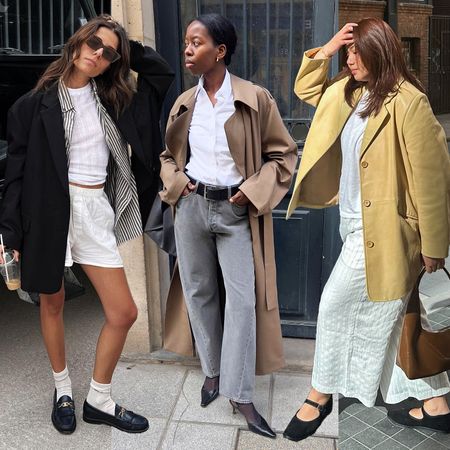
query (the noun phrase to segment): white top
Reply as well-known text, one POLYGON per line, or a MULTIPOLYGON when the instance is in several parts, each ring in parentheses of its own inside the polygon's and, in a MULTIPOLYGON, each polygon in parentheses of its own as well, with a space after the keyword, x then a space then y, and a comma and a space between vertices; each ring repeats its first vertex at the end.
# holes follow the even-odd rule
POLYGON ((205 184, 217 186, 230 186, 239 184, 243 179, 238 171, 230 152, 224 128, 224 124, 235 111, 234 100, 231 84, 230 74, 227 70, 222 85, 215 95, 217 102, 214 107, 205 90, 203 76, 199 81, 196 93, 196 101, 189 130, 190 159, 184 170, 189 176, 205 184))
POLYGON ((366 103, 368 95, 366 91, 347 121, 341 134, 342 164, 339 193, 340 216, 347 218, 361 218, 361 201, 359 163, 360 155, 360 150, 364 134, 369 117, 361 118, 359 113, 364 107, 366 103))
POLYGON ((105 183, 107 174, 107 168, 110 152, 107 146, 98 115, 96 102, 92 92, 91 84, 89 83, 85 86, 77 89, 67 88, 71 98, 75 111, 75 115, 73 129, 70 144, 70 156, 68 176, 70 182, 86 185, 93 185, 105 183))

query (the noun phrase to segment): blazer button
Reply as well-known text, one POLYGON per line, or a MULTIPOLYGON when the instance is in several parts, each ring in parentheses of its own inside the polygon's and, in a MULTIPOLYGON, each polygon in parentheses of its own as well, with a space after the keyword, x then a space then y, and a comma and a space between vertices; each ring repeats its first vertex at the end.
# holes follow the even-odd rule
POLYGON ((371 204, 372 203, 368 200, 364 200, 363 204, 364 204, 365 207, 369 207, 371 204))
POLYGON ((368 166, 368 162, 367 161, 363 161, 361 164, 361 165, 363 168, 367 168, 368 166))
POLYGON ((370 241, 367 241, 366 243, 367 247, 371 248, 374 247, 374 242, 370 241))

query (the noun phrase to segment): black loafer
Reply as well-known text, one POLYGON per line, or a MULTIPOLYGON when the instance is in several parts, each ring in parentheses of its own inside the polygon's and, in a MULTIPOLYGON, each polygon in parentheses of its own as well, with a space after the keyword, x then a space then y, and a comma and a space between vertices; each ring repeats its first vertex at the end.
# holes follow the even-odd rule
POLYGON ((427 413, 422 406, 423 419, 418 419, 410 415, 408 410, 405 409, 388 411, 388 417, 393 421, 406 427, 423 428, 445 433, 450 433, 450 413, 440 415, 432 416, 427 413))
POLYGON ((113 416, 93 407, 85 401, 83 407, 83 420, 88 423, 95 424, 104 424, 112 426, 122 431, 130 433, 138 433, 145 432, 149 427, 148 420, 144 417, 127 410, 124 408, 116 404, 115 411, 115 415, 113 416))
POLYGON ((325 405, 321 405, 306 398, 305 403, 315 407, 319 412, 319 416, 311 421, 306 421, 300 420, 297 416, 298 411, 291 420, 284 432, 283 436, 287 439, 297 442, 313 435, 320 426, 325 418, 332 412, 333 406, 333 399, 331 395, 329 399, 325 405))
POLYGON ((51 417, 54 427, 61 433, 66 434, 70 434, 74 432, 76 428, 75 406, 73 401, 70 396, 64 395, 57 401, 56 396, 56 388, 54 392, 53 403, 53 408, 51 417))

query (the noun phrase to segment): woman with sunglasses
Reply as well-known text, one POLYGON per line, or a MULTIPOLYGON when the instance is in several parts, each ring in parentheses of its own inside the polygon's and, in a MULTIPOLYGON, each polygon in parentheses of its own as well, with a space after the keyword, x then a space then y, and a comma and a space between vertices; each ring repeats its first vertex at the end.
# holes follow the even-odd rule
POLYGON ((35 89, 18 100, 11 108, 8 118, 8 149, 7 170, 0 217, 0 231, 7 246, 15 250, 16 257, 21 259, 23 289, 40 293, 40 309, 42 333, 52 368, 55 382, 53 400, 52 423, 61 433, 72 433, 76 428, 75 410, 69 373, 66 365, 63 316, 64 296, 63 274, 65 266, 70 266, 75 262, 81 265, 100 297, 106 318, 98 340, 93 376, 83 409, 83 419, 88 423, 107 424, 128 432, 144 432, 148 427, 148 420, 116 404, 111 397, 111 379, 125 342, 128 331, 137 318, 137 308, 130 293, 117 245, 142 234, 142 217, 146 217, 158 187, 159 155, 161 144, 158 120, 162 102, 173 77, 170 67, 154 50, 129 40, 123 27, 108 16, 98 16, 83 26, 68 40, 60 58, 51 64, 39 80, 35 89), (138 73, 136 87, 130 75, 130 68, 138 73))

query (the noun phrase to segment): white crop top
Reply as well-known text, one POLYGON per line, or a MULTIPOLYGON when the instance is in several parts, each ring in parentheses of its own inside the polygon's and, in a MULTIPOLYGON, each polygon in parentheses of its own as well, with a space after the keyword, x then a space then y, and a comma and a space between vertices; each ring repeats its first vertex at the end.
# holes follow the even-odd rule
POLYGON ((70 144, 70 157, 68 174, 69 178, 69 182, 72 182, 83 185, 93 185, 105 183, 107 174, 107 168, 110 152, 107 146, 98 115, 97 110, 96 102, 92 92, 91 84, 89 83, 85 86, 77 89, 69 88, 68 89, 75 111, 75 115, 73 129, 70 144))

